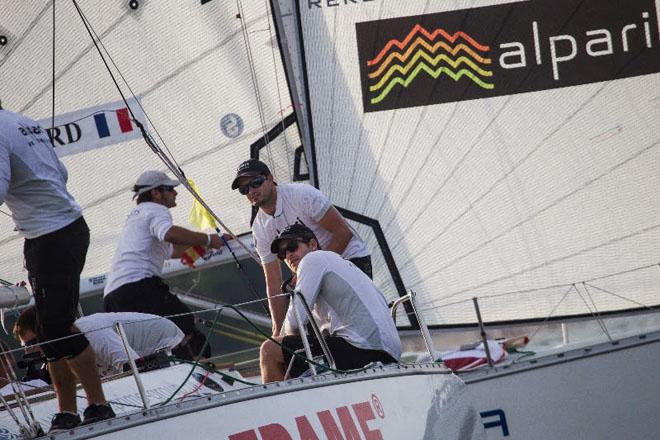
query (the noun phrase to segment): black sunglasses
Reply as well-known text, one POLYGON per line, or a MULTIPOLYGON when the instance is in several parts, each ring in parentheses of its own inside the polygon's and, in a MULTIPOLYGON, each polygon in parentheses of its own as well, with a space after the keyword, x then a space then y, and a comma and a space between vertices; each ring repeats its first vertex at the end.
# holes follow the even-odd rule
POLYGON ((281 260, 285 260, 287 252, 291 253, 296 252, 298 248, 300 243, 307 242, 301 239, 294 239, 281 244, 279 248, 277 256, 281 260))
POLYGON ((165 191, 169 192, 173 192, 175 189, 175 187, 173 186, 168 186, 162 185, 164 186, 160 186, 156 189, 162 192, 165 191))
POLYGON ((242 195, 246 195, 249 193, 250 187, 254 189, 258 188, 265 182, 266 178, 264 175, 261 175, 257 176, 246 184, 238 187, 239 193, 242 195))

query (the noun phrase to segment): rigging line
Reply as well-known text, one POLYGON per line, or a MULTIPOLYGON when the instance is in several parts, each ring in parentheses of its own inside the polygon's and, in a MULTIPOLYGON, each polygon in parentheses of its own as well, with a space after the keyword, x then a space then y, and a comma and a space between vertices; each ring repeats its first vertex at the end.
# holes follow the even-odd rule
MULTIPOLYGON (((430 273, 432 275, 439 273, 461 261, 492 243, 536 218, 540 215, 559 205, 600 180, 606 177, 635 160, 639 158, 654 148, 660 146, 660 142, 655 142, 631 155, 620 162, 615 164, 598 175, 586 181, 579 187, 555 199, 545 206, 516 223, 500 233, 480 243, 472 249, 465 253, 456 257, 442 266, 430 273)), ((470 212, 472 205, 478 203, 500 183, 506 180, 513 171, 512 170, 501 177, 468 207, 431 238, 403 263, 404 266, 414 259, 419 257, 434 242, 448 232, 455 223, 470 212)), ((527 156, 520 161, 526 160, 527 156)))
POLYGON ((595 319, 599 326, 606 336, 611 343, 613 340, 603 322, 597 310, 594 305, 594 309, 593 311, 588 301, 584 297, 582 293, 576 286, 575 290, 580 298, 583 302, 589 312, 595 319))
POLYGON ((246 50, 246 53, 248 61, 248 65, 253 85, 253 89, 257 103, 257 107, 262 128, 262 134, 265 136, 267 132, 264 113, 263 104, 261 97, 255 65, 251 47, 249 40, 249 35, 247 29, 247 25, 245 20, 245 16, 241 0, 236 0, 241 24, 242 33, 246 50))
MULTIPOLYGON (((270 7, 270 3, 268 0, 264 0, 265 8, 267 12, 267 29, 269 37, 269 42, 271 49, 271 53, 272 65, 275 77, 275 82, 277 86, 278 105, 281 110, 283 107, 280 85, 279 73, 277 67, 275 49, 275 45, 271 43, 274 41, 271 22, 271 19, 274 20, 274 13, 270 7)), ((287 163, 291 164, 290 151, 290 147, 285 128, 282 133, 284 141, 287 163)), ((266 147, 272 162, 272 151, 269 138, 266 147)), ((279 111, 280 123, 284 128, 284 111, 279 111)), ((289 171, 289 181, 293 181, 293 177, 291 173, 291 169, 287 167, 289 171)))
MULTIPOLYGON (((329 142, 330 148, 338 144, 335 140, 335 117, 336 113, 335 109, 336 99, 335 101, 336 91, 334 88, 334 80, 336 76, 337 62, 337 57, 332 57, 331 77, 333 82, 333 89, 331 93, 329 106, 330 112, 328 125, 331 136, 329 142)), ((333 192, 333 185, 332 172, 334 165, 334 154, 329 154, 330 160, 328 185, 327 190, 330 196, 333 192)), ((338 10, 333 11, 333 28, 331 37, 333 53, 337 53, 336 46, 336 26, 338 10)), ((354 148, 353 157, 354 159, 359 152, 360 143, 362 132, 362 128, 358 137, 357 148, 354 148)), ((320 189, 320 179, 317 174, 316 182, 320 189)), ((327 20, 325 20, 325 30, 327 33, 327 20)), ((299 16, 298 20, 302 23, 303 18, 299 16)), ((312 89, 307 86, 309 95, 312 89)), ((352 161, 354 170, 355 167, 355 159, 352 161)), ((324 100, 319 100, 318 103, 324 103, 324 100)), ((312 108, 308 109, 311 115, 312 108)), ((350 201, 350 193, 353 191, 348 191, 350 201)), ((311 97, 310 95, 309 100, 311 105, 311 97)), ((315 135, 311 133, 312 138, 315 135)), ((304 45, 304 41, 301 43, 304 45)), ((382 8, 382 3, 380 7, 382 8)))
MULTIPOLYGON (((92 50, 94 46, 90 44, 81 51, 67 66, 60 70, 57 79, 61 79, 64 75, 68 74, 71 69, 76 66, 79 61, 92 50)), ((25 113, 44 96, 50 87, 50 84, 46 85, 28 101, 19 111, 21 113, 25 113)), ((130 15, 127 11, 105 31, 101 36, 105 36, 109 34, 125 20, 130 15)))
MULTIPOLYGON (((233 238, 238 242, 255 261, 260 261, 255 254, 224 224, 205 202, 192 188, 189 184, 183 172, 173 157, 168 157, 149 135, 141 122, 136 117, 129 105, 126 98, 108 64, 97 42, 91 29, 91 25, 78 5, 76 0, 72 1, 82 20, 84 25, 90 36, 104 64, 122 99, 126 105, 131 115, 134 122, 141 131, 144 139, 147 144, 154 152, 165 164, 181 183, 189 192, 233 238)), ((171 154, 168 149, 168 153, 171 154)))
POLYGON ((611 337, 606 325, 605 321, 602 317, 599 310, 598 309, 594 299, 591 294, 586 284, 586 283, 583 282, 582 284, 585 291, 588 297, 592 304, 603 329, 611 340, 611 337))
MULTIPOLYGON (((448 295, 442 298, 449 298, 497 283, 541 268, 548 267, 556 263, 568 260, 575 257, 615 243, 626 240, 633 237, 647 233, 660 228, 660 224, 656 224, 625 235, 620 236, 604 242, 578 250, 570 254, 548 260, 540 264, 522 269, 516 272, 505 275, 459 290, 448 295)), ((410 286, 411 288, 421 283, 420 281, 410 286)))
POLYGON ((50 7, 50 2, 46 2, 43 7, 35 17, 29 24, 26 29, 17 40, 16 42, 0 61, 0 69, 10 59, 12 55, 16 50, 23 42, 28 35, 32 32, 39 22, 44 14, 47 12, 50 7))
MULTIPOLYGON (((635 304, 646 308, 650 310, 656 310, 656 308, 630 299, 589 283, 596 281, 636 272, 659 266, 659 263, 655 263, 597 277, 583 281, 591 287, 635 304)), ((548 290, 569 287, 577 282, 570 282, 568 283, 557 284, 546 286, 505 292, 497 294, 486 295, 482 295, 477 298, 481 299, 487 299, 508 296, 526 294, 548 290)), ((423 311, 460 304, 467 302, 472 302, 471 298, 447 303, 438 304, 423 310, 423 311)), ((433 303, 433 301, 429 301, 421 304, 422 307, 433 303)))
POLYGON ((601 291, 608 294, 629 302, 640 306, 652 311, 657 309, 656 307, 648 306, 648 305, 631 299, 615 293, 606 289, 594 285, 587 282, 584 282, 584 284, 590 287, 601 291))
POLYGON ((540 323, 536 327, 536 328, 529 338, 530 341, 533 340, 536 335, 552 316, 561 304, 572 290, 575 289, 575 285, 573 283, 568 290, 564 294, 562 297, 556 304, 550 312, 548 316, 540 323))
MULTIPOLYGON (((165 148, 169 154, 173 162, 179 167, 179 165, 162 137, 143 106, 132 89, 111 55, 89 21, 82 11, 80 10, 81 17, 91 33, 92 40, 96 46, 96 41, 100 45, 121 79, 133 97, 136 98, 135 101, 144 114, 151 127, 155 132, 161 143, 165 148)), ((132 111, 119 86, 105 60, 104 60, 107 70, 120 93, 125 104, 131 114, 133 120, 137 122, 137 119, 132 111)), ((103 59, 103 56, 97 45, 96 48, 103 59)))
MULTIPOLYGON (((232 142, 228 142, 223 144, 219 144, 190 157, 180 163, 183 166, 189 165, 201 159, 206 158, 210 155, 223 152, 224 149, 232 147, 236 143, 232 142)), ((84 210, 97 207, 110 198, 122 195, 131 191, 132 185, 121 187, 111 192, 101 194, 95 199, 83 205, 81 205, 84 210)), ((255 133, 259 130, 255 130, 255 131, 248 133, 247 136, 255 133)), ((3 244, 2 240, 0 244, 3 244)))
POLYGON ((55 130, 55 109, 56 93, 55 89, 56 77, 56 71, 55 67, 56 57, 56 0, 53 0, 52 3, 52 81, 52 102, 51 125, 51 130, 55 130))

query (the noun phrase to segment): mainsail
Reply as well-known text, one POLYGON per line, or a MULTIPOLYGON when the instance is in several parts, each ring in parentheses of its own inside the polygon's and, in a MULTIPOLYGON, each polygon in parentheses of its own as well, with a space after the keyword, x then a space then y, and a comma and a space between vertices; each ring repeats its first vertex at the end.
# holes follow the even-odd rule
MULTIPOLYGON (((82 207, 91 231, 91 244, 83 276, 103 275, 109 268, 120 230, 133 203, 130 190, 141 171, 166 168, 144 141, 132 116, 143 122, 147 131, 195 183, 215 213, 237 234, 249 231, 250 207, 243 197, 229 189, 237 165, 258 151, 250 145, 259 141, 260 157, 269 163, 278 182, 292 182, 295 157, 300 141, 268 2, 179 1, 56 1, 45 1, 1 0, 3 14, 0 18, 0 97, 5 109, 25 113, 50 128, 54 102, 55 125, 54 144, 69 172, 69 188, 82 207), (130 107, 129 111, 85 27, 76 5, 80 8, 130 107), (53 70, 53 41, 55 45, 53 70)), ((8 215, 1 215, 0 278, 15 281, 27 279, 22 262, 22 243, 8 215)), ((181 193, 173 213, 175 224, 187 225, 192 198, 181 193)))
MULTIPOLYGON (((654 193, 660 183, 660 47, 657 2, 649 0, 535 0, 510 3, 460 0, 449 2, 379 0, 352 2, 310 0, 297 2, 304 74, 313 140, 311 148, 319 186, 336 205, 375 220, 381 226, 406 287, 418 291, 428 323, 443 325, 476 322, 471 299, 479 296, 485 321, 515 321, 643 308, 660 303, 660 203, 654 193)), ((372 237, 369 247, 378 247, 372 237)))

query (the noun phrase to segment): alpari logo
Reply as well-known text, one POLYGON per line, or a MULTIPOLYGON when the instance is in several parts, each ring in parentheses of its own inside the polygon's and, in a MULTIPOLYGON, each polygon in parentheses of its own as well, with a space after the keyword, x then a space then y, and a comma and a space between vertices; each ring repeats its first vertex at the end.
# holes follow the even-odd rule
POLYGON ((373 104, 377 104, 384 100, 396 86, 409 87, 419 75, 424 73, 435 79, 444 74, 456 82, 464 78, 484 89, 494 89, 494 85, 490 80, 494 73, 488 68, 493 61, 487 57, 491 47, 479 43, 469 35, 461 31, 450 34, 441 27, 430 32, 417 23, 403 41, 391 39, 376 56, 366 63, 372 69, 367 75, 370 81, 369 92, 372 94, 369 101, 373 104))
POLYGON ((356 23, 356 30, 364 106, 365 112, 508 95, 643 75, 660 71, 660 45, 654 0, 532 0, 521 2, 417 16, 356 23))

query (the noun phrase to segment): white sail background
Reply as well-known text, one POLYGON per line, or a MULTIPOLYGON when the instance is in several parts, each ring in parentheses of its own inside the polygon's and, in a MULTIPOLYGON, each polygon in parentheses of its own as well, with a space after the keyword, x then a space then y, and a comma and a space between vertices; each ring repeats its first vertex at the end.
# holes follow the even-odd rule
MULTIPOLYGON (((131 9, 127 0, 80 0, 79 5, 133 91, 138 97, 153 125, 148 127, 151 134, 159 133, 187 176, 195 181, 208 204, 236 234, 249 231, 250 207, 244 197, 229 188, 239 162, 251 157, 249 145, 293 111, 268 5, 265 1, 224 2, 216 0, 203 5, 198 1, 168 1, 140 0, 138 10, 131 9), (221 128, 221 119, 228 114, 240 115, 243 131, 237 130, 233 119, 229 138, 221 128), (247 31, 251 61, 242 30, 247 31), (253 81, 251 67, 257 76, 253 81)), ((91 243, 83 276, 103 275, 108 269, 126 216, 134 204, 130 190, 139 174, 148 169, 166 169, 142 138, 62 157, 69 171, 69 189, 82 207, 91 231, 91 243)), ((1 0, 0 33, 8 36, 8 43, 0 48, 0 98, 5 109, 21 112, 38 120, 51 118, 52 1, 1 0)), ((108 104, 121 99, 71 1, 56 1, 56 115, 108 104)), ((22 261, 22 242, 8 216, 0 215, 0 278, 18 282, 27 278, 22 261)), ((278 182, 292 181, 293 150, 301 144, 295 123, 261 152, 261 158, 270 164, 278 182)), ((172 213, 176 224, 187 225, 192 198, 182 189, 172 213)), ((130 93, 120 80, 124 92, 128 98, 130 93)))
POLYGON ((406 286, 420 293, 427 321, 434 324, 452 324, 476 321, 471 298, 480 296, 482 312, 486 321, 503 321, 590 313, 595 307, 600 311, 627 309, 660 304, 660 198, 656 195, 660 182, 660 75, 653 74, 605 82, 484 99, 363 113, 355 23, 498 4, 493 1, 462 1, 443 2, 379 0, 365 3, 312 6, 310 2, 298 2, 305 53, 319 185, 335 204, 378 220, 383 228, 406 286))

